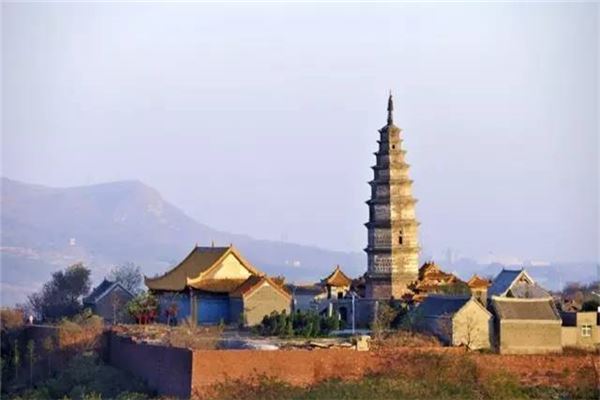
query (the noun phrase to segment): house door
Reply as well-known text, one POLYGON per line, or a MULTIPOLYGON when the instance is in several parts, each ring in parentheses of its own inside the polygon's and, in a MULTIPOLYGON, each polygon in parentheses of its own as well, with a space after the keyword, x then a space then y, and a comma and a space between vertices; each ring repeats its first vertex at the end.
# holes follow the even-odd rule
POLYGON ((200 297, 198 300, 198 309, 197 321, 201 324, 218 324, 221 320, 226 323, 229 321, 229 298, 208 298, 200 297))

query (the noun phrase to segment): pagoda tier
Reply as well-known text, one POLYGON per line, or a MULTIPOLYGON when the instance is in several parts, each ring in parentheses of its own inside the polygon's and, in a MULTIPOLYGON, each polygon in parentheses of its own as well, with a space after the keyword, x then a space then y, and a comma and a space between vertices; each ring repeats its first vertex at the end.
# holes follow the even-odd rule
POLYGON ((415 208, 417 201, 412 195, 412 181, 409 177, 410 166, 405 160, 406 151, 402 149, 401 130, 392 123, 393 104, 391 94, 388 103, 388 124, 379 130, 378 151, 374 153, 377 162, 373 167, 374 179, 368 183, 371 185, 371 198, 366 202, 369 207, 369 221, 365 224, 368 230, 368 243, 365 249, 368 259, 366 296, 372 298, 399 298, 409 291, 408 286, 417 279, 419 249, 418 236, 418 223, 415 216, 415 208))

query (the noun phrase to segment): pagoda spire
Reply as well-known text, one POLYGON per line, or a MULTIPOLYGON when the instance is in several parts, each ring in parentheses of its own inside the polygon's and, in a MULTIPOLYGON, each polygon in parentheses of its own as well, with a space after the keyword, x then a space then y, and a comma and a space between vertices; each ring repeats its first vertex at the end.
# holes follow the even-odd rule
POLYGON ((391 90, 390 91, 388 100, 388 104, 387 111, 388 111, 387 122, 388 125, 392 125, 393 123, 393 100, 391 90))

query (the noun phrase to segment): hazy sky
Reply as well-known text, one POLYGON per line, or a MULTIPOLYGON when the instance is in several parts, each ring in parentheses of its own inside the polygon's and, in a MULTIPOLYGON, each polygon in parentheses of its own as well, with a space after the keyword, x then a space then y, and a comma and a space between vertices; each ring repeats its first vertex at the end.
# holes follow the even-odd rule
POLYGON ((448 247, 472 257, 513 257, 538 260, 598 260, 598 180, 599 5, 595 4, 343 4, 267 5, 68 3, 58 4, 2 3, 2 175, 15 179, 55 186, 79 185, 136 178, 158 189, 165 197, 199 221, 222 230, 337 249, 360 251, 366 244, 367 201, 378 128, 385 124, 388 89, 395 92, 397 123, 403 130, 414 186, 425 254, 439 255, 448 247))

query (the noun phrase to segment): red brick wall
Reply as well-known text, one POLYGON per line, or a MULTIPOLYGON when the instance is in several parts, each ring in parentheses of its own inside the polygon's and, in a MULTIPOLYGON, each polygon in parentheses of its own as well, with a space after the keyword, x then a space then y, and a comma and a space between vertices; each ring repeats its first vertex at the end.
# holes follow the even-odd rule
POLYGON ((340 349, 322 350, 309 350, 262 351, 248 350, 231 350, 227 351, 217 350, 194 351, 192 381, 193 390, 201 390, 202 387, 229 380, 242 379, 249 379, 259 376, 263 376, 275 378, 297 385, 307 385, 323 379, 339 377, 347 379, 358 378, 368 372, 377 368, 379 364, 379 360, 376 354, 371 352, 359 352, 352 350, 340 349))

